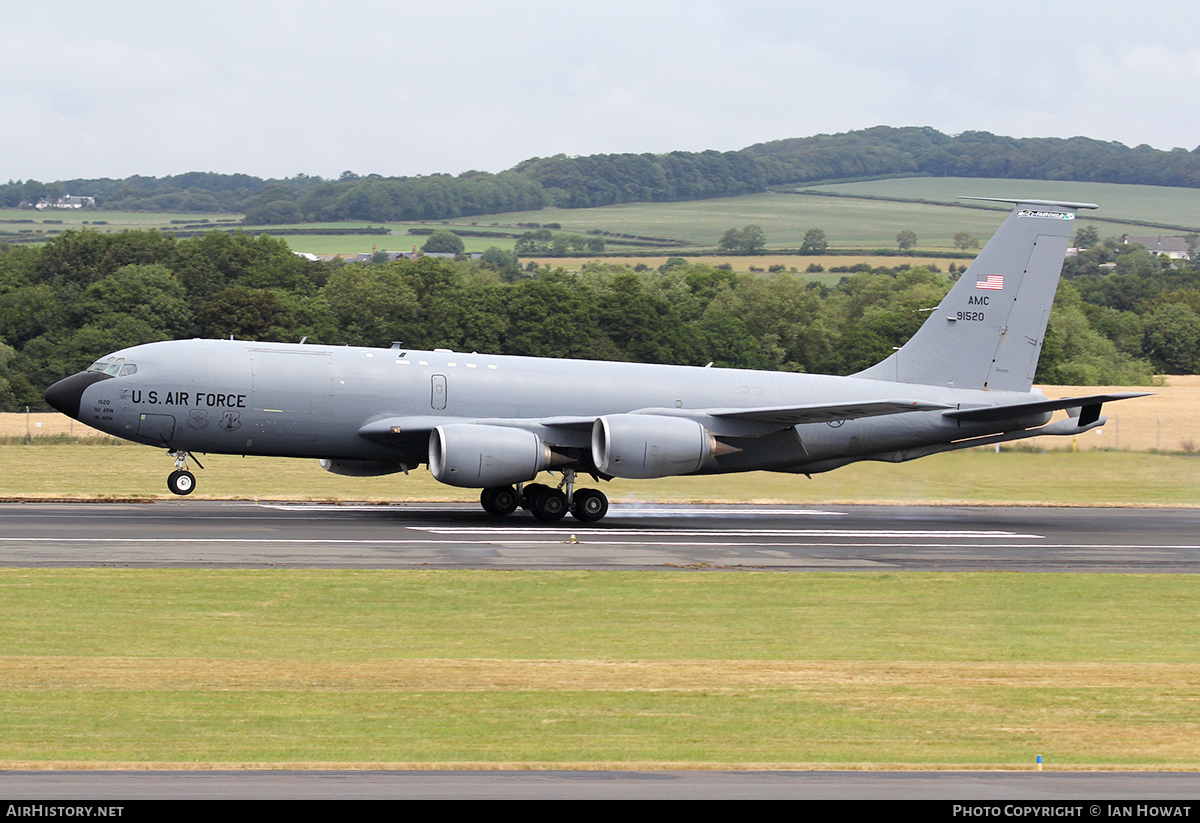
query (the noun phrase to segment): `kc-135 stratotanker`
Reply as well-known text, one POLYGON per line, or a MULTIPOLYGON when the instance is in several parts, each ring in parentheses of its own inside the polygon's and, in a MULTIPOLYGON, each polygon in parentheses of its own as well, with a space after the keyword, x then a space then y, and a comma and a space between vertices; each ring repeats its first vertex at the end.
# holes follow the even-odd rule
POLYGON ((482 508, 497 516, 524 507, 540 520, 554 522, 569 512, 580 521, 598 521, 608 512, 608 499, 599 489, 575 487, 579 474, 602 480, 765 470, 809 475, 863 460, 901 462, 941 452, 1044 435, 1076 435, 1103 424, 1102 403, 1143 395, 1127 392, 1051 400, 1031 387, 1076 213, 1094 204, 1039 200, 994 199, 1016 206, 996 234, 910 340, 878 364, 848 377, 699 367, 504 356, 472 353, 200 339, 160 342, 125 348, 52 385, 44 396, 54 408, 101 431, 142 444, 165 447, 176 463, 167 485, 174 494, 188 495, 196 484, 186 460, 195 452, 314 458, 330 473, 376 477, 425 465, 442 484, 481 489, 482 508), (533 482, 543 471, 558 474, 555 486, 533 482), (1067 417, 1051 423, 1053 412, 1066 409, 1067 417))

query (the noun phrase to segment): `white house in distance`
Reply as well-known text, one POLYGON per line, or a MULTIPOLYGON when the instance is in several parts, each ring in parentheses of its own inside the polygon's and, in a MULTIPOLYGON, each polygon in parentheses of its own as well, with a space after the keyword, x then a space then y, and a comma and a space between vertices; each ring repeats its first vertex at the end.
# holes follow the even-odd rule
POLYGON ((42 210, 49 208, 68 209, 76 209, 86 207, 94 207, 95 203, 94 198, 90 196, 76 196, 66 195, 53 201, 46 199, 42 200, 35 204, 35 209, 42 210))
POLYGON ((1188 257, 1188 243, 1186 238, 1181 236, 1138 236, 1126 235, 1122 237, 1122 243, 1135 243, 1144 246, 1148 252, 1156 256, 1164 254, 1173 259, 1184 259, 1188 257))

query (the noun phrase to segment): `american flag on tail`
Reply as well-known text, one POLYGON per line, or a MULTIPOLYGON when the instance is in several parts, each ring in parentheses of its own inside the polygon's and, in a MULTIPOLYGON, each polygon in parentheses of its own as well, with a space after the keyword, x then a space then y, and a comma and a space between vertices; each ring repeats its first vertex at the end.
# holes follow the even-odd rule
POLYGON ((976 289, 991 290, 1003 290, 1004 284, 1004 276, 1000 274, 984 274, 978 276, 976 282, 976 289))

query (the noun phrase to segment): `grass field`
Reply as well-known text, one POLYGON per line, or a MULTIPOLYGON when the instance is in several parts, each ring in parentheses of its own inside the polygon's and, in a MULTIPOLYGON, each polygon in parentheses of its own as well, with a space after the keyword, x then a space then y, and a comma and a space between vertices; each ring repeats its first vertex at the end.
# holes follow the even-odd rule
MULTIPOLYGON (((736 197, 678 203, 634 203, 587 209, 545 209, 538 211, 474 217, 481 226, 496 220, 504 222, 558 222, 568 231, 584 232, 597 228, 613 232, 669 237, 702 246, 714 247, 726 229, 754 223, 762 226, 772 248, 799 248, 808 228, 824 229, 832 247, 894 248, 898 231, 910 229, 918 233, 919 248, 952 249, 954 233, 967 230, 985 244, 1004 219, 1006 209, 998 204, 993 212, 931 205, 765 193, 736 197)), ((956 202, 956 194, 1011 197, 1020 196, 1098 203, 1100 211, 1083 213, 1082 220, 1096 218, 1102 237, 1124 233, 1153 234, 1157 231, 1099 221, 1108 217, 1200 227, 1200 190, 1177 188, 1070 182, 950 178, 907 178, 811 188, 821 191, 956 202)))
POLYGON ((219 228, 218 221, 242 220, 241 214, 201 214, 179 213, 127 212, 97 210, 72 210, 36 211, 25 209, 0 209, 0 220, 34 220, 32 224, 18 223, 0 223, 0 230, 15 231, 19 229, 60 230, 88 228, 103 232, 113 232, 129 229, 143 230, 155 228, 166 231, 181 230, 179 224, 171 224, 172 219, 198 223, 206 220, 215 228, 219 228), (61 224, 44 222, 60 220, 61 224), (103 223, 97 226, 97 220, 103 223))
POLYGON ((770 248, 799 248, 808 229, 824 229, 831 247, 894 248, 898 231, 911 228, 918 233, 920 248, 952 249, 954 233, 967 229, 984 243, 1003 221, 1004 214, 987 211, 947 209, 939 206, 834 198, 824 198, 775 193, 759 194, 679 203, 633 203, 586 209, 544 209, 539 211, 477 217, 481 224, 500 219, 511 222, 559 222, 564 230, 581 233, 597 228, 613 232, 673 238, 698 247, 715 247, 726 229, 755 223, 763 227, 770 248))
MULTIPOLYGON (((1107 451, 1037 453, 976 450, 934 456, 899 465, 865 461, 807 479, 802 476, 759 472, 715 477, 675 477, 644 481, 616 480, 601 486, 615 503, 696 502, 857 503, 1120 506, 1200 506, 1200 457, 1107 451)), ((120 446, 0 446, 0 500, 76 499, 111 500, 177 499, 166 490, 165 480, 174 463, 159 449, 128 444, 120 446)), ((437 484, 425 469, 378 478, 349 478, 323 472, 314 460, 210 455, 200 455, 205 470, 196 470, 197 490, 190 499, 242 499, 394 502, 478 500, 478 491, 437 484)))
MULTIPOLYGON (((414 245, 419 249, 428 238, 424 236, 407 235, 407 226, 393 228, 393 235, 279 235, 292 250, 319 255, 340 255, 344 256, 371 252, 374 247, 380 251, 411 251, 414 245)), ((492 246, 511 251, 515 245, 515 239, 462 237, 466 253, 482 252, 492 246)))
MULTIPOLYGON (((834 248, 893 248, 897 232, 908 229, 917 232, 919 249, 952 250, 954 233, 967 230, 985 244, 1004 219, 1005 208, 999 205, 993 210, 959 209, 927 204, 816 197, 782 193, 761 194, 676 203, 636 203, 586 209, 555 209, 476 216, 448 221, 388 224, 393 235, 284 236, 293 250, 321 254, 353 254, 370 251, 372 245, 393 251, 408 250, 425 239, 405 234, 410 226, 491 229, 494 222, 500 230, 519 222, 560 223, 566 232, 583 233, 598 229, 614 233, 672 238, 695 248, 713 248, 727 229, 754 223, 763 226, 770 248, 799 248, 808 228, 822 228, 834 248)), ((904 178, 803 188, 840 193, 956 202, 956 195, 1017 196, 1096 202, 1102 209, 1081 214, 1081 225, 1095 220, 1102 235, 1157 234, 1157 230, 1104 222, 1106 217, 1200 227, 1200 190, 1179 188, 1053 181, 953 178, 904 178)), ((171 220, 238 219, 241 215, 189 215, 92 211, 51 214, 9 209, 0 211, 0 219, 34 219, 34 224, 0 224, 0 229, 81 229, 83 220, 108 222, 98 230, 117 231, 127 228, 172 230, 171 220), (47 220, 64 220, 62 225, 42 223, 47 220)), ((482 251, 492 245, 508 250, 515 241, 495 238, 464 238, 468 252, 482 251)))
MULTIPOLYGON (((1100 206, 1098 210, 1080 212, 1080 221, 1110 217, 1200 227, 1200 190, 1189 188, 1057 181, 957 178, 905 178, 801 188, 847 194, 924 199, 959 204, 958 195, 994 197, 1024 197, 1094 203, 1100 206)), ((1101 236, 1125 231, 1134 234, 1154 234, 1158 232, 1128 227, 1101 224, 1101 236)), ((1000 210, 1007 210, 1003 204, 995 204, 1000 210)))
POLYGON ((1039 754, 1050 768, 1194 769, 1200 766, 1200 646, 1200 582, 1188 575, 886 574, 796 574, 672 572, 264 571, 0 569, 0 768, 430 767, 733 768, 1030 768, 1039 754))
MULTIPOLYGON (((902 265, 917 266, 936 266, 939 271, 946 272, 950 263, 960 266, 967 265, 971 260, 924 257, 905 257, 862 255, 828 255, 814 256, 764 254, 753 256, 706 256, 689 258, 689 262, 713 266, 728 265, 736 272, 749 273, 752 266, 763 272, 777 264, 796 269, 795 276, 807 280, 819 281, 831 286, 835 285, 848 274, 828 271, 828 269, 865 263, 870 266, 891 268, 902 265), (819 273, 806 273, 807 266, 815 263, 823 266, 827 271, 819 273)), ((608 256, 597 258, 521 258, 523 263, 531 261, 555 269, 561 268, 567 271, 578 271, 594 260, 605 263, 634 267, 640 264, 655 269, 664 264, 672 255, 652 257, 626 257, 608 256)))

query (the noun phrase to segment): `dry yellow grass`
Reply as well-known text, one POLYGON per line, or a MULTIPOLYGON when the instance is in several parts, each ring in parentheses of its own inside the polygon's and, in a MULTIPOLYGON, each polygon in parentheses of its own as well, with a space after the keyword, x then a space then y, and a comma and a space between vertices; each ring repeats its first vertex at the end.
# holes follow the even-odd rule
POLYGON ((904 687, 1111 689, 1193 689, 1200 680, 1200 663, 1139 663, 874 661, 716 660, 629 660, 416 658, 352 661, 222 659, 219 666, 204 658, 34 656, 4 656, 0 658, 0 690, 33 688, 210 689, 362 689, 402 691, 659 691, 745 692, 756 689, 831 687, 893 688, 904 687))
POLYGON ((0 438, 24 437, 27 433, 33 438, 44 437, 70 436, 80 440, 107 438, 106 434, 57 412, 44 413, 0 413, 0 438))
MULTIPOLYGON (((1127 391, 1150 391, 1155 395, 1105 405, 1103 411, 1108 418, 1107 425, 1074 438, 1078 449, 1114 449, 1145 452, 1152 451, 1175 452, 1200 450, 1200 374, 1164 377, 1165 385, 1152 387, 1104 387, 1038 386, 1048 398, 1054 398, 1127 391)), ((1069 448, 1072 441, 1059 437, 1045 437, 1023 441, 1037 448, 1054 449, 1069 448)))

